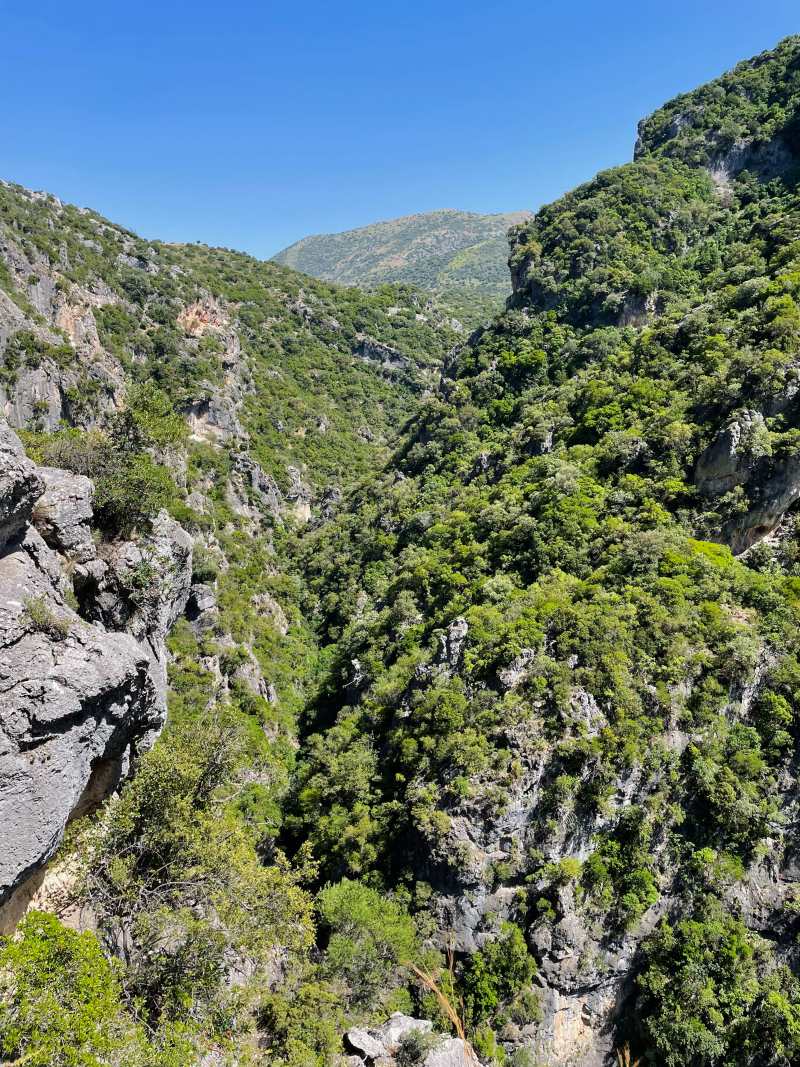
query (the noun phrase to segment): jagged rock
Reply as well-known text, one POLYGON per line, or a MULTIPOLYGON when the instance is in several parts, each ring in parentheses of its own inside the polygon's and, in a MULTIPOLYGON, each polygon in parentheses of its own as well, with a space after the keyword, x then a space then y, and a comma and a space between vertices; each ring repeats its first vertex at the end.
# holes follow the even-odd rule
POLYGON ((479 1060, 469 1045, 459 1038, 448 1038, 428 1052, 423 1062, 423 1067, 481 1067, 479 1060))
POLYGON ((236 439, 243 439, 246 435, 238 417, 234 400, 230 397, 212 392, 210 386, 208 395, 193 401, 183 409, 193 438, 197 440, 221 443, 236 439))
POLYGON ((40 882, 44 866, 59 845, 68 820, 100 802, 126 772, 132 754, 147 746, 163 724, 165 711, 165 634, 185 605, 191 573, 191 539, 165 512, 158 516, 149 535, 138 543, 126 542, 104 546, 105 559, 95 558, 90 531, 92 484, 85 478, 51 468, 36 469, 11 429, 3 422, 0 426, 0 545, 6 545, 0 559, 0 816, 4 839, 0 857, 0 928, 11 928, 40 882), (81 616, 64 599, 68 585, 61 565, 65 560, 74 565, 75 578, 92 622, 81 616))
POLYGON ((61 387, 61 373, 49 360, 36 367, 26 367, 21 369, 5 399, 4 412, 10 423, 18 429, 29 428, 52 432, 58 428, 63 412, 63 399, 61 387))
POLYGON ((334 517, 342 498, 341 490, 336 486, 327 486, 323 492, 320 504, 320 510, 319 512, 321 521, 328 521, 334 517))
POLYGON ((587 737, 596 737, 602 729, 608 725, 607 717, 598 704, 594 696, 582 687, 575 687, 570 694, 570 707, 577 725, 583 728, 587 737))
POLYGON ((234 471, 240 475, 244 482, 255 494, 268 513, 277 518, 281 515, 283 507, 283 499, 280 490, 272 477, 265 472, 259 464, 246 453, 237 453, 233 461, 234 471))
POLYGON ((377 364, 383 369, 391 373, 395 373, 406 370, 411 366, 411 360, 398 350, 380 342, 364 334, 359 334, 353 352, 356 357, 366 362, 377 364))
POLYGON ((522 682, 528 673, 528 669, 536 654, 533 648, 523 648, 520 652, 508 666, 498 671, 498 678, 504 689, 514 689, 522 682))
POLYGON ((193 539, 163 510, 152 522, 151 530, 138 541, 116 542, 103 546, 95 563, 75 570, 75 586, 82 608, 89 618, 101 622, 106 628, 127 632, 136 638, 147 653, 163 719, 166 711, 166 634, 186 607, 191 585, 193 539))
POLYGON ((699 492, 708 497, 718 496, 738 486, 743 486, 749 498, 749 508, 729 521, 721 532, 721 538, 729 544, 735 554, 740 554, 772 533, 778 525, 786 512, 800 497, 800 459, 792 454, 776 458, 772 456, 767 429, 762 414, 745 410, 727 425, 697 460, 694 479, 699 492))
POLYGON ((440 638, 439 662, 454 669, 459 665, 469 629, 467 621, 461 616, 451 622, 446 632, 440 638))
POLYGON ((723 532, 733 552, 738 555, 770 535, 776 528, 789 508, 800 499, 800 458, 791 456, 783 461, 772 465, 771 472, 748 486, 751 505, 747 512, 728 523, 723 532))
POLYGON ((35 503, 44 489, 44 482, 35 465, 25 455, 20 440, 7 424, 0 422, 0 547, 24 530, 31 517, 35 503))
POLYGON ((757 446, 759 438, 767 432, 763 417, 759 412, 746 410, 725 427, 698 458, 695 469, 694 481, 700 493, 710 497, 721 495, 746 482, 751 475, 761 454, 757 446))
POLYGON ((273 685, 266 680, 257 661, 252 653, 248 653, 248 657, 245 661, 237 666, 232 676, 232 680, 244 686, 256 696, 262 697, 272 704, 277 703, 277 694, 273 685))
POLYGON ((91 531, 93 485, 87 477, 55 468, 43 467, 38 469, 45 484, 45 491, 36 504, 33 514, 33 522, 47 544, 74 562, 87 563, 96 557, 96 550, 91 531))
MULTIPOLYGON (((374 1067, 392 1067, 397 1063, 395 1056, 400 1049, 403 1038, 414 1032, 429 1034, 434 1030, 431 1020, 419 1019, 396 1012, 383 1025, 374 1029, 353 1028, 345 1034, 345 1043, 349 1050, 358 1053, 362 1060, 374 1067)), ((479 1062, 470 1048, 462 1040, 441 1036, 427 1053, 422 1063, 431 1067, 451 1067, 451 1065, 480 1067, 479 1062)))
POLYGON ((390 1051, 395 1051, 403 1037, 412 1032, 430 1033, 434 1024, 429 1020, 419 1019, 396 1012, 390 1016, 389 1020, 374 1032, 386 1049, 390 1051))
POLYGON ((387 1052, 385 1045, 370 1031, 358 1028, 353 1028, 346 1032, 346 1040, 351 1049, 370 1059, 374 1059, 385 1056, 387 1052))
POLYGON ((213 589, 205 583, 194 583, 191 587, 186 607, 187 618, 191 621, 200 623, 204 626, 212 624, 217 612, 217 600, 213 589))
POLYGON ((11 926, 24 902, 16 892, 42 867, 58 847, 69 818, 107 793, 124 771, 128 754, 160 721, 155 688, 149 674, 147 655, 134 639, 126 634, 108 633, 83 621, 63 600, 58 560, 36 531, 29 527, 21 544, 0 556, 0 692, 3 710, 0 732, 0 824, 3 828, 3 848, 0 852, 0 925, 11 926))

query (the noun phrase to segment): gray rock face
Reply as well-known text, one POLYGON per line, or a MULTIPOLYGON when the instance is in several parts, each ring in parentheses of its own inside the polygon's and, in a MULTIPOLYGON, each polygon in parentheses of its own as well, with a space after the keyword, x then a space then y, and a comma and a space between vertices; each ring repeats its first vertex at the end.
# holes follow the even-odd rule
POLYGON ((447 1038, 427 1054, 423 1062, 423 1067, 480 1067, 480 1064, 473 1050, 460 1038, 447 1038))
POLYGON ((445 664, 451 668, 455 668, 459 665, 469 630, 468 623, 463 617, 459 617, 451 622, 445 634, 440 637, 439 662, 445 664))
POLYGON ((756 411, 744 411, 718 434, 714 440, 697 460, 694 480, 699 491, 705 496, 712 497, 721 495, 746 482, 752 474, 760 455, 757 443, 759 436, 767 432, 763 416, 756 411))
POLYGON ((276 518, 281 515, 283 508, 283 497, 273 478, 264 471, 258 463, 245 453, 238 453, 234 458, 233 464, 235 473, 242 480, 243 486, 248 488, 269 514, 276 518))
POLYGON ((720 534, 735 554, 739 554, 769 535, 778 526, 787 510, 800 498, 800 457, 791 454, 778 457, 772 455, 768 434, 763 417, 759 412, 747 411, 741 413, 721 431, 697 461, 694 478, 699 493, 711 498, 721 495, 739 486, 744 487, 749 503, 747 510, 730 520, 720 534))
POLYGON ((33 521, 47 544, 74 562, 85 564, 96 557, 96 550, 89 526, 93 514, 92 507, 93 485, 87 477, 55 468, 41 467, 39 473, 45 484, 45 491, 37 502, 34 510, 33 521))
MULTIPOLYGON (((369 1064, 373 1067, 394 1067, 404 1038, 414 1033, 427 1035, 432 1033, 433 1025, 430 1020, 419 1019, 396 1012, 382 1026, 372 1029, 353 1028, 345 1034, 345 1045, 360 1056, 359 1062, 369 1064)), ((422 1061, 423 1067, 481 1067, 473 1050, 462 1040, 441 1035, 433 1039, 433 1043, 422 1061)))
POLYGON ((0 926, 5 915, 13 918, 12 893, 54 854, 69 819, 91 800, 93 790, 102 780, 101 795, 117 781, 138 741, 159 725, 159 710, 145 652, 131 636, 106 632, 85 622, 63 601, 59 561, 34 529, 29 527, 22 541, 0 557, 0 690, 3 711, 0 726, 0 823, 4 845, 0 851, 0 926))
POLYGON ((156 518, 149 533, 137 541, 117 542, 102 546, 97 559, 75 570, 76 590, 86 616, 110 629, 126 632, 135 638, 147 654, 163 720, 166 709, 166 655, 165 638, 170 628, 185 609, 191 588, 192 540, 182 527, 162 511, 156 518))
POLYGON ((34 505, 44 488, 44 484, 35 466, 24 454, 20 441, 7 424, 0 422, 0 548, 24 530, 31 517, 34 505))
POLYGON ((356 345, 352 352, 356 357, 366 362, 379 365, 385 372, 396 373, 407 370, 410 366, 410 360, 398 350, 363 334, 358 336, 356 345))
POLYGON ((102 800, 126 772, 132 757, 154 739, 164 722, 165 634, 185 604, 191 572, 191 540, 168 516, 160 516, 145 543, 105 546, 112 561, 98 559, 90 530, 92 485, 87 479, 54 469, 39 469, 25 457, 20 441, 4 422, 0 424, 0 781, 0 930, 13 928, 48 860, 57 849, 69 820, 102 800), (98 594, 95 616, 89 621, 67 603, 66 564, 87 583, 93 576, 98 594), (144 560, 153 562, 142 589, 144 560))

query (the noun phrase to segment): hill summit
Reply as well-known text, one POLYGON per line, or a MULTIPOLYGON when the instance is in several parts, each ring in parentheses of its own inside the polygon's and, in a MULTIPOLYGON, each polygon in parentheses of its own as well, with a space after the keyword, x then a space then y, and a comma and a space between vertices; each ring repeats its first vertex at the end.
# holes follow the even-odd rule
POLYGON ((275 261, 318 278, 343 284, 374 287, 389 282, 405 282, 449 297, 459 305, 485 307, 491 304, 499 305, 508 293, 507 234, 510 227, 531 218, 532 212, 524 211, 485 215, 449 209, 406 216, 339 233, 308 236, 274 256, 275 261))

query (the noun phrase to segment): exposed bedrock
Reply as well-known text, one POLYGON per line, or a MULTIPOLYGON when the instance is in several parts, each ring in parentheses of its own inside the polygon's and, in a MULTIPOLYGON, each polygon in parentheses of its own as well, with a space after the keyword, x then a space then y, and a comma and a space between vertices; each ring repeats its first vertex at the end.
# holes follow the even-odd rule
POLYGON ((104 617, 91 620, 72 607, 68 574, 100 563, 90 527, 92 485, 87 479, 50 468, 38 469, 25 455, 19 440, 6 424, 0 424, 0 828, 0 929, 12 926, 24 906, 31 884, 58 847, 70 819, 100 802, 126 772, 132 757, 155 737, 164 723, 165 635, 185 603, 191 571, 191 545, 186 534, 165 516, 159 517, 152 533, 140 543, 117 544, 112 557, 140 566, 139 577, 147 577, 134 612, 112 612, 110 582, 104 588, 104 617), (151 571, 141 569, 142 558, 152 559, 151 571))
POLYGON ((713 499, 742 486, 746 497, 746 508, 727 521, 721 532, 723 540, 729 544, 735 554, 741 553, 774 531, 787 511, 800 499, 800 456, 793 453, 774 454, 763 416, 757 411, 745 410, 734 417, 718 434, 697 460, 694 477, 700 495, 713 499))

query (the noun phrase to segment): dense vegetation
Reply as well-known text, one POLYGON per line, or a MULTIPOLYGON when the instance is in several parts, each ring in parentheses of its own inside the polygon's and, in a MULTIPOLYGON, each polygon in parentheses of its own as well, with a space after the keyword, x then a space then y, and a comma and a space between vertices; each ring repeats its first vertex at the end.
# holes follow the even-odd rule
POLYGON ((486 215, 448 210, 399 218, 340 233, 307 237, 277 254, 275 261, 319 278, 348 285, 375 286, 390 282, 411 284, 434 293, 468 325, 476 325, 501 307, 508 293, 507 255, 508 249, 506 234, 509 227, 527 217, 527 212, 486 215))
MULTIPOLYGON (((215 587, 219 613, 207 627, 182 620, 172 633, 170 724, 119 796, 73 832, 66 859, 77 871, 75 897, 96 916, 97 940, 34 913, 0 952, 0 1043, 7 1059, 43 1064, 176 1063, 194 1047, 246 1062, 318 1067, 334 1062, 347 1023, 383 1020, 395 1008, 449 1022, 421 975, 431 975, 486 1061, 530 1066, 552 988, 575 1005, 587 988, 619 992, 613 1041, 652 1065, 792 1065, 800 1056, 796 798, 800 687, 800 563, 793 514, 735 556, 732 535, 753 523, 760 485, 744 477, 712 495, 698 489, 698 460, 726 426, 750 426, 741 447, 750 469, 793 478, 800 461, 800 202, 794 124, 800 74, 799 37, 646 119, 636 161, 599 175, 512 231, 514 294, 507 310, 448 356, 437 390, 423 388, 451 339, 444 321, 420 321, 413 290, 344 291, 220 250, 144 245, 126 237, 157 273, 118 264, 119 233, 94 216, 63 209, 64 238, 45 223, 51 208, 1 187, 0 216, 15 237, 68 268, 73 283, 97 274, 122 298, 97 311, 101 337, 129 377, 124 409, 79 430, 27 436, 31 450, 92 471, 104 486, 103 537, 140 526, 165 503, 196 536, 195 578, 215 587), (253 387, 240 410, 249 439, 188 441, 179 414, 232 371, 224 332, 235 322, 253 387), (289 465, 300 464, 318 508, 307 529, 267 512, 255 520, 229 494, 237 454, 248 450, 286 491, 289 465), (353 355, 364 332, 414 358, 392 377, 353 355), (218 300, 225 326, 193 338, 180 315, 206 293, 218 300), (169 449, 186 450, 185 477, 158 496, 169 449), (51 1020, 53 988, 63 990, 70 1033, 51 1020), (346 496, 322 523, 322 489, 335 484, 346 496), (275 687, 274 700, 246 683, 254 668, 275 687), (153 498, 128 481, 133 456, 153 498)), ((33 359, 55 366, 70 355, 28 330, 6 347, 5 382, 33 359)), ((0 282, 35 325, 30 299, 10 275, 0 282)))

